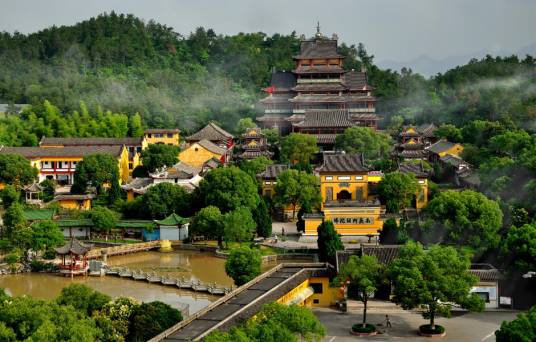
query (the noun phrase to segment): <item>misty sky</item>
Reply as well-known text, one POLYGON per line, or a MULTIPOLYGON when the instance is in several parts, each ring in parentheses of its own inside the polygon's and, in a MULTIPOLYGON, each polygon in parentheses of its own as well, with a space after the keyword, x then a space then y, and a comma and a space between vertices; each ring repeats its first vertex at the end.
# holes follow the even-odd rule
POLYGON ((16 30, 24 33, 33 32, 52 25, 69 25, 104 12, 130 13, 147 20, 152 19, 172 27, 179 33, 187 34, 198 26, 210 27, 221 33, 251 32, 255 31, 289 33, 295 30, 299 34, 304 33, 308 36, 313 34, 316 21, 320 21, 323 33, 330 35, 336 31, 343 42, 351 43, 363 42, 370 53, 376 55, 376 61, 389 60, 407 61, 422 55, 438 58, 471 54, 478 51, 501 52, 515 52, 524 47, 536 43, 536 0, 377 0, 302 1, 290 0, 84 0, 0 0, 0 30, 12 32, 16 30))

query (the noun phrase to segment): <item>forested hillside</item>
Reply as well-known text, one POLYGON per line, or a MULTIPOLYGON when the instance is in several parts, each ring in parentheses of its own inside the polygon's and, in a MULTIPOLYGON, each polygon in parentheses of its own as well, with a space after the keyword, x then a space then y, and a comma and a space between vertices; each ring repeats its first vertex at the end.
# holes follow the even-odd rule
MULTIPOLYGON (((292 57, 299 49, 299 40, 296 34, 269 36, 263 33, 242 33, 230 36, 220 35, 209 29, 199 28, 187 35, 178 34, 169 27, 150 21, 146 23, 131 15, 103 14, 72 26, 53 27, 29 35, 0 33, 0 103, 31 103, 33 107, 21 115, 10 115, 0 119, 0 144, 15 145, 34 145, 41 136, 118 136, 139 134, 140 121, 146 127, 178 127, 187 133, 212 120, 233 131, 239 118, 255 116, 254 104, 261 95, 261 89, 268 84, 272 69, 291 70, 293 65, 292 57)), ((367 68, 371 84, 376 88, 375 95, 379 97, 378 112, 384 115, 384 126, 389 125, 393 115, 402 114, 408 121, 464 124, 474 119, 497 120, 531 131, 535 129, 536 107, 535 61, 532 57, 486 58, 451 70, 428 80, 406 68, 398 72, 382 70, 375 66, 373 56, 366 51, 364 45, 343 44, 339 46, 345 59, 345 69, 359 69, 363 62, 367 68)))

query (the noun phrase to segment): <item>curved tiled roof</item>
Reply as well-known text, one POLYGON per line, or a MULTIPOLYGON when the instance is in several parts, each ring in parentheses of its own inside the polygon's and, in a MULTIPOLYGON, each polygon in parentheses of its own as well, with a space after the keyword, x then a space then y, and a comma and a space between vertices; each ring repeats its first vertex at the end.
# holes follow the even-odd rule
POLYGON ((207 150, 216 154, 220 155, 224 155, 227 151, 226 149, 219 146, 206 139, 201 140, 196 143, 201 146, 207 150))
POLYGON ((331 172, 366 172, 370 170, 363 164, 364 160, 364 157, 362 153, 358 153, 352 154, 340 153, 332 154, 324 153, 324 161, 322 165, 316 170, 320 173, 331 172))
POLYGON ((213 123, 210 123, 199 131, 190 136, 185 139, 189 141, 194 140, 200 141, 204 139, 214 141, 232 139, 233 135, 224 130, 220 127, 213 123))
POLYGON ((56 253, 62 255, 70 254, 81 255, 86 254, 92 247, 92 245, 87 245, 74 238, 71 238, 64 246, 55 248, 56 253))
POLYGON ((98 137, 92 138, 65 138, 59 137, 49 138, 43 137, 39 144, 41 147, 54 146, 102 146, 125 145, 129 146, 134 145, 141 145, 144 138, 142 137, 109 138, 98 137))
POLYGON ((267 165, 265 170, 261 173, 257 176, 263 179, 275 179, 283 172, 289 169, 289 166, 285 164, 274 164, 270 165, 267 165))
POLYGON ((318 39, 302 40, 300 46, 300 53, 293 58, 296 59, 324 58, 344 58, 344 56, 340 55, 337 50, 337 40, 332 39, 320 38, 316 38, 318 39))
POLYGON ((340 110, 336 109, 334 110, 312 110, 306 111, 305 115, 302 121, 297 123, 293 123, 293 126, 301 128, 310 127, 350 127, 355 125, 350 119, 349 114, 347 110, 340 110))
POLYGON ((19 154, 26 158, 55 157, 82 157, 93 154, 100 153, 110 154, 116 157, 120 156, 123 149, 123 145, 105 145, 101 146, 69 146, 58 148, 25 147, 0 147, 0 154, 19 154))

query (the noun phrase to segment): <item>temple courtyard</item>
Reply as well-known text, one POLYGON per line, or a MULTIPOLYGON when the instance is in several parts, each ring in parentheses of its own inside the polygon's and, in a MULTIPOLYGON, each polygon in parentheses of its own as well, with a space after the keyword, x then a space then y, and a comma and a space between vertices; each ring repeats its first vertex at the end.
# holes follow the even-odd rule
MULTIPOLYGON (((420 325, 427 323, 418 312, 401 310, 392 304, 386 302, 385 305, 369 309, 367 316, 367 322, 377 325, 380 335, 368 337, 358 337, 350 335, 349 331, 352 325, 362 321, 362 309, 349 307, 349 313, 342 313, 332 309, 318 308, 312 310, 326 328, 327 332, 323 342, 341 342, 361 340, 380 341, 427 341, 432 339, 418 336, 417 330, 420 325), (388 313, 392 328, 385 328, 385 317, 388 313)), ((515 318, 518 312, 508 311, 489 311, 479 313, 453 312, 451 319, 441 318, 436 319, 436 323, 445 327, 447 333, 445 337, 437 340, 444 341, 469 342, 490 342, 495 341, 494 333, 504 320, 510 321, 515 318)))

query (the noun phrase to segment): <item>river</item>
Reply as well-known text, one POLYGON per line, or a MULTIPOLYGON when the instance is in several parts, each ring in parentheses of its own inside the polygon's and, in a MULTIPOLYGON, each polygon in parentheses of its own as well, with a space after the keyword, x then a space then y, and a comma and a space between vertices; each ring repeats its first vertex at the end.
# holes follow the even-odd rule
MULTIPOLYGON (((189 314, 195 313, 220 297, 207 294, 178 289, 171 286, 165 286, 111 276, 97 277, 88 277, 78 276, 73 279, 53 274, 35 273, 25 273, 27 274, 7 275, 0 276, 0 288, 4 288, 7 293, 13 296, 29 295, 36 298, 45 299, 55 299, 60 293, 62 288, 73 283, 81 283, 112 297, 129 296, 145 302, 159 300, 181 310, 187 304, 189 314)), ((111 257, 107 260, 110 266, 126 266, 133 270, 154 271, 159 274, 172 277, 183 277, 187 279, 196 279, 206 283, 215 283, 220 286, 230 287, 233 283, 232 279, 227 276, 224 269, 225 260, 204 252, 180 250, 176 250, 171 252, 165 253, 154 251, 111 257)), ((275 261, 263 265, 263 271, 267 270, 276 265, 275 261)))

